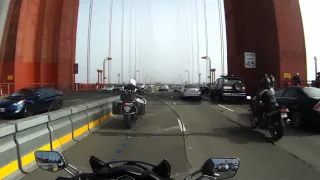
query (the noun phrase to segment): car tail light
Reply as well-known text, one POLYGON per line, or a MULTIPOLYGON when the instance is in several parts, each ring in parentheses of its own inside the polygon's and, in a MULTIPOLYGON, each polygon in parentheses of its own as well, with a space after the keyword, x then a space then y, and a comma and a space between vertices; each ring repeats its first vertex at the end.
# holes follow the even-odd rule
POLYGON ((314 111, 320 112, 320 101, 314 106, 313 110, 316 110, 314 111))
POLYGON ((64 92, 60 91, 60 95, 63 95, 63 93, 64 92))
POLYGON ((280 112, 283 113, 288 113, 290 111, 286 108, 283 109, 282 108, 280 112))
POLYGON ((127 106, 131 104, 132 103, 125 102, 124 105, 128 105, 127 106))
POLYGON ((245 93, 246 91, 246 87, 244 87, 242 88, 245 93))

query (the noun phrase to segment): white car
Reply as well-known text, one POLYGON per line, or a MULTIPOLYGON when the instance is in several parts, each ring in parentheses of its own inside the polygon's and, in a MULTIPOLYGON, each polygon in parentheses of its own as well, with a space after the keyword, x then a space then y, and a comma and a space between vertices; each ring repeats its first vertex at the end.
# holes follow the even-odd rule
POLYGON ((104 86, 102 89, 103 92, 112 92, 114 90, 114 86, 112 85, 106 85, 108 86, 104 86))

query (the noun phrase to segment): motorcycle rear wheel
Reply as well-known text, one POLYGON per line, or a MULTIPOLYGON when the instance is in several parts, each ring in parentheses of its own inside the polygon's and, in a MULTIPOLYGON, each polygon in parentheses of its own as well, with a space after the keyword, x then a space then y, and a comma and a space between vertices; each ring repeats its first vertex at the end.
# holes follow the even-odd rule
POLYGON ((269 127, 269 132, 271 136, 272 140, 276 141, 280 139, 284 136, 284 131, 285 127, 283 126, 285 126, 283 121, 280 117, 280 120, 272 120, 272 124, 269 127))
POLYGON ((132 122, 130 114, 124 114, 123 117, 125 124, 127 129, 131 129, 132 127, 133 122, 132 122))
POLYGON ((255 118, 256 117, 252 114, 250 114, 250 119, 249 117, 250 121, 250 125, 251 129, 256 129, 258 125, 258 123, 256 123, 255 118))

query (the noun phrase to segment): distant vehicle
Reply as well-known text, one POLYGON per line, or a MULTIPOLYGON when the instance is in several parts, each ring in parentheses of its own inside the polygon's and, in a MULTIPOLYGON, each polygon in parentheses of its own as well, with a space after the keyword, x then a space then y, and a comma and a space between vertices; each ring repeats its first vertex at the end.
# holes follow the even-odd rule
POLYGON ((229 167, 229 165, 227 164, 223 164, 225 163, 221 164, 218 166, 218 170, 221 171, 228 171, 229 167))
POLYGON ((205 84, 198 84, 198 85, 200 88, 200 90, 203 96, 204 94, 208 95, 210 91, 209 87, 205 84))
POLYGON ((219 99, 220 100, 224 98, 239 100, 243 101, 246 100, 246 89, 245 84, 241 78, 236 76, 231 76, 222 76, 216 80, 216 82, 211 86, 210 93, 210 97, 213 101, 215 97, 218 97, 219 99))
POLYGON ((299 128, 305 125, 313 125, 320 126, 320 89, 313 87, 289 87, 282 89, 276 90, 275 96, 278 104, 287 107, 289 110, 288 117, 291 121, 292 127, 299 128))
POLYGON ((174 90, 174 92, 180 92, 182 85, 175 85, 174 90))
POLYGON ((36 114, 49 111, 50 110, 55 110, 60 109, 63 105, 63 92, 50 87, 39 87, 37 88, 24 88, 1 100, 0 101, 0 116, 5 117, 27 117, 36 114))
POLYGON ((102 89, 103 92, 113 92, 114 88, 115 88, 114 85, 106 85, 108 86, 104 86, 102 89))
POLYGON ((183 99, 190 97, 194 97, 199 99, 200 101, 201 99, 201 94, 200 87, 196 84, 183 84, 181 88, 180 97, 183 99))
POLYGON ((124 90, 124 85, 117 85, 115 86, 114 87, 113 92, 118 93, 119 93, 124 90))
POLYGON ((166 84, 162 84, 161 86, 160 84, 159 91, 169 91, 169 86, 166 84))
POLYGON ((137 88, 138 87, 142 90, 146 89, 146 85, 142 84, 137 84, 137 88))

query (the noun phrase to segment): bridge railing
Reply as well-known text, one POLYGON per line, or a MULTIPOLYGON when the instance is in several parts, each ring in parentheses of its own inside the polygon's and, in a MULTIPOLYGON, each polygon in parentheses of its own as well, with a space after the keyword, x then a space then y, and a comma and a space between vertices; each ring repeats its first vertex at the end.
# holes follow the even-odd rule
POLYGON ((88 84, 83 83, 67 84, 61 84, 59 85, 55 83, 0 83, 0 96, 7 96, 13 93, 18 89, 23 88, 43 87, 45 87, 43 86, 55 88, 59 90, 61 90, 65 92, 72 91, 86 91, 99 90, 103 88, 104 86, 109 85, 118 85, 116 84, 94 84, 96 83, 88 84))

